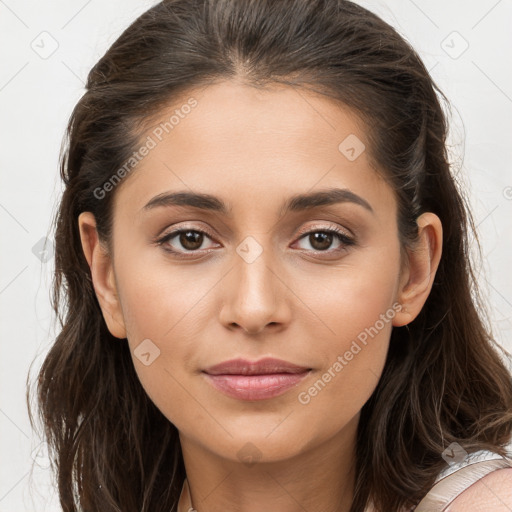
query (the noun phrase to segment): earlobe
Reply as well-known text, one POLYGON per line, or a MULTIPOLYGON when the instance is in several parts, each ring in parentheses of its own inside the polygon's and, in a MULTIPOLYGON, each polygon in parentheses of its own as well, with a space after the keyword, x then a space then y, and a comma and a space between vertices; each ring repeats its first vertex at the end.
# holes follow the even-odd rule
POLYGON ((85 257, 90 268, 92 280, 95 292, 103 314, 104 319, 111 334, 116 337, 122 339, 126 338, 126 330, 116 286, 111 258, 107 250, 100 242, 96 227, 96 222, 94 216, 91 212, 84 212, 79 215, 78 221, 82 247, 85 257))
POLYGON ((421 311, 430 293, 439 264, 441 258, 443 233, 442 224, 438 216, 431 212, 426 212, 417 218, 418 232, 418 244, 412 249, 408 250, 408 267, 401 277, 398 293, 397 300, 402 306, 400 312, 396 314, 393 320, 393 326, 401 326, 410 323, 421 311))

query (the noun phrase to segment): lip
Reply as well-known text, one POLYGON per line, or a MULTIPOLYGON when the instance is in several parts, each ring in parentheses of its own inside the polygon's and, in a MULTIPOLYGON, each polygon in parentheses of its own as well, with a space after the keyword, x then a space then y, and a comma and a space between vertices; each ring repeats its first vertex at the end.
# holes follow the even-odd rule
POLYGON ((242 359, 235 359, 215 365, 203 371, 208 381, 214 388, 230 397, 245 400, 262 400, 271 398, 281 395, 291 388, 296 386, 311 373, 311 368, 303 367, 281 360, 273 358, 265 358, 255 362, 242 359))
POLYGON ((296 365, 286 361, 269 357, 267 357, 254 362, 240 358, 229 360, 210 367, 202 371, 210 375, 257 375, 280 374, 284 373, 289 374, 295 374, 304 373, 312 368, 296 365))

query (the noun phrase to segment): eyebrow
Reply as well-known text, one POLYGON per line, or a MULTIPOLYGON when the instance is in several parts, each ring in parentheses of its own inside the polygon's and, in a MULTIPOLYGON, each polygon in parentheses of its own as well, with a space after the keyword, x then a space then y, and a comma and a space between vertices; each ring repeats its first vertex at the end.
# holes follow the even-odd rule
MULTIPOLYGON (((372 213, 375 213, 370 204, 364 199, 348 189, 332 188, 292 196, 283 204, 280 210, 280 215, 289 212, 299 212, 313 208, 349 202, 360 206, 372 213)), ((185 191, 179 191, 177 192, 165 192, 154 197, 142 209, 146 211, 159 207, 178 206, 186 206, 214 212, 225 215, 229 215, 232 209, 222 199, 210 194, 185 191)))

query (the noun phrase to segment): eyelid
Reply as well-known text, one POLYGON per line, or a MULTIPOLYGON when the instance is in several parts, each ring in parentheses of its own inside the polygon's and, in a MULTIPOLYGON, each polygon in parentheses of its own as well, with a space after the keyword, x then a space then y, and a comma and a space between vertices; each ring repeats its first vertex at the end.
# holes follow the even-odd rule
POLYGON ((300 230, 299 231, 298 235, 301 236, 305 234, 309 234, 310 232, 323 231, 321 230, 330 231, 334 230, 345 236, 352 239, 355 238, 354 234, 349 230, 345 228, 341 228, 341 227, 335 224, 328 225, 324 224, 318 225, 309 226, 300 230))
POLYGON ((185 225, 172 226, 172 228, 167 228, 162 231, 161 234, 158 234, 153 241, 156 241, 170 235, 174 236, 179 233, 183 231, 193 231, 200 232, 207 235, 211 238, 215 239, 215 236, 212 231, 207 228, 203 227, 199 227, 196 225, 189 225, 185 224, 185 225))

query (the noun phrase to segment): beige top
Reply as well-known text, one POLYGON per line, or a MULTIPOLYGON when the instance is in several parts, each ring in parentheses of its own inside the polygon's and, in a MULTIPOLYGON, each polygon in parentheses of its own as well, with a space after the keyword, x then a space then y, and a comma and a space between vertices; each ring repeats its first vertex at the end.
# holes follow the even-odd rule
POLYGON ((440 512, 445 511, 448 506, 464 491, 473 484, 491 472, 502 468, 512 467, 512 459, 508 458, 487 450, 482 450, 468 454, 461 462, 451 464, 443 471, 438 476, 433 486, 429 492, 414 509, 415 512, 428 512, 435 510, 440 512))
MULTIPOLYGON (((442 512, 464 491, 473 484, 491 472, 503 468, 512 467, 512 459, 508 458, 487 450, 481 450, 467 455, 461 462, 451 464, 438 475, 433 486, 429 492, 420 502, 417 506, 413 508, 414 512, 442 512)), ((178 512, 196 512, 191 505, 190 491, 187 479, 185 478, 178 504, 178 512)), ((365 512, 374 512, 372 505, 366 508, 365 512)))

